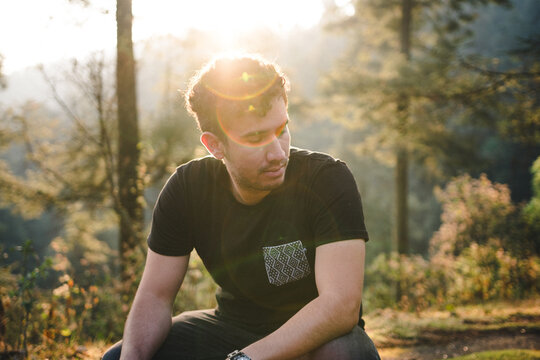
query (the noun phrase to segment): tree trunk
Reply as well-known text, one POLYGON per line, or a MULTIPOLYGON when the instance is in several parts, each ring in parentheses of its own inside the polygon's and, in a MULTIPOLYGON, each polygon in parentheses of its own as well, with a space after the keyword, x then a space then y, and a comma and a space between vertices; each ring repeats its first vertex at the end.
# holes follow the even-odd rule
MULTIPOLYGON (((409 98, 404 94, 397 103, 398 127, 399 138, 396 148, 395 191, 396 195, 396 216, 395 233, 396 249, 399 254, 407 254, 409 250, 408 229, 408 160, 407 131, 409 119, 409 98)), ((402 0, 402 17, 400 35, 401 54, 408 62, 410 58, 410 50, 411 28, 413 0, 402 0)), ((401 287, 399 283, 396 286, 396 301, 400 302, 402 295, 401 287)))
POLYGON ((121 263, 121 274, 123 283, 128 287, 134 279, 134 267, 136 263, 136 252, 141 243, 143 222, 142 184, 139 174, 139 161, 140 157, 139 142, 139 133, 137 113, 135 72, 135 64, 133 51, 132 30, 132 0, 117 0, 117 65, 116 72, 118 112, 118 162, 117 166, 118 176, 120 208, 118 212, 120 216, 119 246, 121 263))
POLYGON ((396 249, 399 254, 407 254, 409 249, 408 232, 408 155, 406 145, 399 145, 396 156, 395 182, 396 200, 396 249))
MULTIPOLYGON (((409 118, 409 100, 407 96, 403 95, 397 105, 397 114, 399 123, 398 127, 399 139, 396 148, 396 170, 395 174, 396 208, 396 224, 395 231, 397 252, 401 254, 407 254, 409 249, 408 238, 408 206, 407 202, 408 196, 408 159, 407 130, 409 118)), ((408 62, 410 55, 411 20, 412 14, 412 0, 402 0, 402 19, 400 35, 401 39, 401 53, 408 62)))

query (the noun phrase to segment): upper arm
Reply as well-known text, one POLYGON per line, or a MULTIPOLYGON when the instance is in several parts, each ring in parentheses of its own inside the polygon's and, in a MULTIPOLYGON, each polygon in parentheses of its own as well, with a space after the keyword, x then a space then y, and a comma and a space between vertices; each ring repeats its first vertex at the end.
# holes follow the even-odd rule
POLYGON ((352 174, 345 164, 341 162, 333 162, 323 167, 317 174, 312 186, 310 188, 315 196, 311 196, 308 209, 314 235, 314 244, 318 246, 344 239, 363 239, 367 241, 368 235, 365 225, 361 198, 356 183, 352 174))
POLYGON ((186 274, 189 261, 189 255, 179 256, 165 256, 148 249, 146 263, 142 278, 137 293, 154 295, 172 305, 173 302, 186 274))
POLYGON ((326 297, 330 297, 339 303, 346 304, 359 309, 361 301, 364 275, 365 247, 365 241, 361 239, 353 239, 334 242, 319 246, 316 250, 315 265, 315 273, 316 285, 320 296, 326 297))

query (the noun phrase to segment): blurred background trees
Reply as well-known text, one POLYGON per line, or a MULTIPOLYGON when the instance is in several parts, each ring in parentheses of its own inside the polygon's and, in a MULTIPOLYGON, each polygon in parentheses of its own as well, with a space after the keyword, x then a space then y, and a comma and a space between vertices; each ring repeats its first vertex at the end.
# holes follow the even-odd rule
MULTIPOLYGON (((365 299, 365 311, 387 306, 412 310, 488 300, 537 297, 540 242, 540 127, 538 90, 540 69, 537 22, 540 7, 537 1, 394 1, 342 0, 325 2, 327 9, 320 26, 285 33, 264 29, 239 36, 230 45, 277 60, 291 79, 290 110, 293 145, 327 152, 346 161, 354 174, 361 192, 369 234, 365 299)), ((28 336, 36 345, 100 339, 107 341, 119 338, 130 299, 121 297, 125 284, 120 261, 122 232, 137 235, 127 242, 142 260, 152 207, 162 186, 177 165, 206 154, 198 141, 196 126, 183 107, 182 96, 190 75, 215 53, 227 49, 216 34, 193 29, 182 36, 165 35, 134 43, 137 109, 128 110, 130 121, 119 126, 120 97, 115 96, 115 57, 105 50, 85 57, 26 70, 0 78, 7 87, 0 91, 0 237, 2 268, 0 298, 4 305, 8 328, 21 319, 23 301, 14 290, 28 269, 39 269, 47 258, 53 259, 47 275, 36 279, 36 299, 29 314, 28 336), (130 180, 121 180, 120 158, 130 156, 130 180), (23 267, 22 246, 29 239, 35 252, 23 267), (136 232, 119 226, 127 208, 129 221, 138 223, 136 232), (120 184, 127 184, 129 200, 122 202, 120 184), (120 154, 123 141, 131 148, 120 154), (48 95, 40 100, 33 99, 38 93, 48 95)), ((212 306, 214 286, 198 258, 194 255, 185 285, 175 304, 175 311, 212 306)), ((125 274, 136 284, 141 265, 137 261, 125 263, 125 274)))
MULTIPOLYGON (((506 66, 498 66, 499 58, 491 58, 475 50, 473 23, 490 6, 509 9, 513 6, 510 1, 466 1, 454 0, 434 2, 400 1, 349 1, 350 14, 343 14, 343 7, 336 7, 327 21, 330 29, 343 32, 351 38, 348 52, 342 56, 326 80, 325 89, 328 99, 321 106, 336 109, 334 117, 357 131, 357 140, 351 139, 357 146, 349 148, 361 154, 379 153, 394 170, 393 249, 400 254, 409 254, 409 223, 414 227, 409 218, 409 164, 414 163, 415 176, 441 180, 469 169, 477 168, 481 155, 476 147, 479 127, 498 129, 501 136, 517 137, 522 127, 531 135, 528 140, 524 135, 520 141, 538 151, 538 94, 538 71, 529 69, 536 67, 530 46, 534 34, 529 33, 504 55, 506 66), (520 52, 524 57, 511 60, 511 53, 520 52)), ((396 296, 399 301, 401 286, 398 286, 396 296)))

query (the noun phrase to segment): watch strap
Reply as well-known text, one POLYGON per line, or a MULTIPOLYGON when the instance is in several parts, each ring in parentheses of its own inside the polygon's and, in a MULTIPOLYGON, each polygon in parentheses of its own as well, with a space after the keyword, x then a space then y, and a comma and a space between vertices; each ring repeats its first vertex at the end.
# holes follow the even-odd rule
POLYGON ((229 356, 225 359, 230 360, 251 360, 251 358, 241 351, 237 350, 236 350, 227 355, 229 356))

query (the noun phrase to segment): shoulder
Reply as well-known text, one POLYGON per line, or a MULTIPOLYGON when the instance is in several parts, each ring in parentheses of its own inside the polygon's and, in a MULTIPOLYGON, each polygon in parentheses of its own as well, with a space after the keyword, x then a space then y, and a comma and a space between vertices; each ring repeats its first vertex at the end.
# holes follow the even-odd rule
POLYGON ((177 167, 176 169, 176 173, 182 175, 186 174, 187 175, 197 174, 202 173, 215 171, 220 165, 222 165, 221 161, 217 160, 212 156, 208 155, 203 157, 194 159, 177 167))
POLYGON ((170 176, 163 188, 175 191, 192 191, 199 187, 207 186, 212 179, 217 179, 222 171, 223 163, 211 156, 207 156, 195 159, 194 159, 177 167, 174 173, 170 176))
POLYGON ((318 163, 333 163, 341 160, 335 158, 328 154, 321 152, 314 151, 306 149, 303 149, 295 147, 291 147, 290 158, 298 161, 302 161, 318 163))
POLYGON ((353 175, 345 162, 326 153, 312 151, 303 149, 291 148, 290 161, 290 168, 291 170, 289 178, 291 184, 300 184, 314 190, 319 191, 329 192, 333 189, 340 192, 346 190, 356 190, 356 183, 353 175))
POLYGON ((290 165, 294 172, 298 173, 302 176, 316 176, 323 172, 343 171, 344 170, 348 171, 346 164, 342 161, 328 154, 304 149, 295 148, 291 148, 290 159, 290 165))
POLYGON ((222 162, 218 160, 211 156, 205 156, 205 157, 194 159, 188 162, 177 167, 173 177, 177 177, 181 181, 189 183, 193 181, 202 181, 205 179, 217 177, 223 169, 224 166, 222 162))

